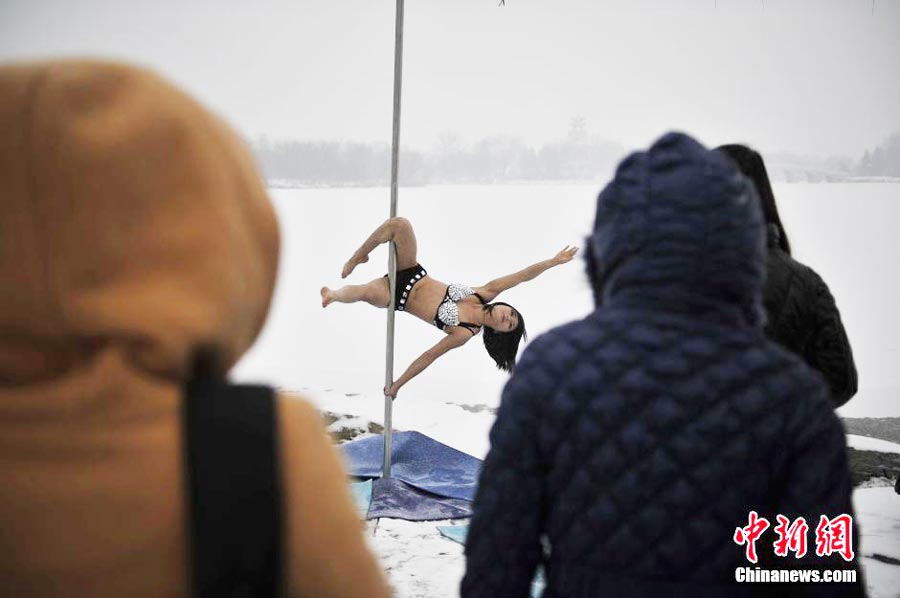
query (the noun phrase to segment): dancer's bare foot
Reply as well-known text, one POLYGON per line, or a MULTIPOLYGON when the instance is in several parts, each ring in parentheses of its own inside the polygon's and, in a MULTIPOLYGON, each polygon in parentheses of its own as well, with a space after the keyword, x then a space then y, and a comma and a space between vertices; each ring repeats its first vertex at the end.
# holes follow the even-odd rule
POLYGON ((320 292, 322 299, 322 306, 323 308, 327 307, 330 303, 334 301, 333 292, 327 287, 321 287, 320 292))
POLYGON ((342 279, 350 275, 357 265, 370 261, 368 255, 361 256, 354 254, 345 264, 342 271, 341 276, 342 279))

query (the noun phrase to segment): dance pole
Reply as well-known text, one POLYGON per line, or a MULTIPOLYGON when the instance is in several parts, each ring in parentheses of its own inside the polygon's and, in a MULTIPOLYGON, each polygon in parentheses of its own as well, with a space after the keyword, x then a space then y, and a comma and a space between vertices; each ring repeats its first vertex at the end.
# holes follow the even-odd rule
MULTIPOLYGON (((390 218, 396 217, 397 209, 401 95, 403 35, 404 0, 397 0, 396 10, 394 68, 393 109, 392 159, 391 170, 391 197, 390 218)), ((385 387, 389 388, 393 383, 393 368, 396 273, 396 248, 393 240, 389 246, 389 276, 390 298, 387 314, 385 387)), ((384 401, 383 462, 382 478, 391 478, 392 414, 392 398, 385 393, 384 401)))

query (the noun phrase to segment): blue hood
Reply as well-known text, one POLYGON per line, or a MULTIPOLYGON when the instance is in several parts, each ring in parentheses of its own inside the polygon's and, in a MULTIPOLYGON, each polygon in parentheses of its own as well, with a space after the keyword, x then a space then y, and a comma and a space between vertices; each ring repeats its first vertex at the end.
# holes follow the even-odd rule
POLYGON ((589 238, 588 271, 598 305, 626 307, 676 313, 736 325, 761 326, 763 322, 761 294, 765 275, 764 223, 754 187, 724 155, 707 149, 686 134, 668 133, 653 144, 648 151, 633 153, 620 164, 614 178, 599 195, 594 230, 589 238))

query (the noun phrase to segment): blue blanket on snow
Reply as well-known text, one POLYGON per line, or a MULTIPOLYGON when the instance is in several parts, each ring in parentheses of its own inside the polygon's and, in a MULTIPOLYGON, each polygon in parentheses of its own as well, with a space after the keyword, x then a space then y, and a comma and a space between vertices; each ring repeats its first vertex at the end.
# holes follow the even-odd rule
MULTIPOLYGON (((481 464, 481 460, 443 444, 417 431, 394 432, 392 440, 392 477, 420 489, 442 497, 462 499, 468 501, 473 501, 481 464)), ((342 448, 347 461, 350 475, 361 478, 377 478, 381 476, 383 456, 383 440, 379 435, 343 444, 342 448)))
POLYGON ((413 521, 466 518, 471 516, 473 500, 481 465, 481 460, 454 449, 418 432, 394 432, 392 444, 392 479, 380 479, 383 457, 383 438, 371 437, 347 443, 342 446, 350 474, 358 478, 375 479, 366 486, 355 487, 353 492, 361 494, 360 506, 370 499, 365 518, 393 517, 413 521))

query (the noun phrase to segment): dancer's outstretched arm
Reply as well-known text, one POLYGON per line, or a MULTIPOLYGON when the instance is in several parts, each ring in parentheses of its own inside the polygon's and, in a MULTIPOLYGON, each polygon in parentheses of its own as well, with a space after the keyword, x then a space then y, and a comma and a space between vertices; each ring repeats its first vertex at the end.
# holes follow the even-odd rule
POLYGON ((492 280, 481 287, 474 289, 486 302, 491 302, 501 293, 523 282, 530 281, 550 268, 571 261, 579 248, 566 246, 552 258, 534 264, 515 273, 492 280))
POLYGON ((450 350, 461 346, 474 336, 466 330, 458 329, 448 334, 440 341, 417 358, 393 384, 390 388, 386 387, 384 390, 385 395, 395 398, 399 389, 411 379, 420 373, 430 365, 438 358, 450 350))

